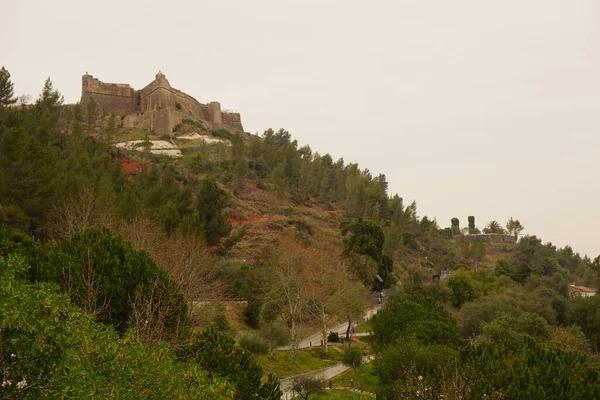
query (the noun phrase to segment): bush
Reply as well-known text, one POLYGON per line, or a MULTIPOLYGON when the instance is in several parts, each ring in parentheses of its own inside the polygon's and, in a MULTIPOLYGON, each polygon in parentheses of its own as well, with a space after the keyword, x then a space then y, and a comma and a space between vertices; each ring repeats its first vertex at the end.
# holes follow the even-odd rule
POLYGON ((272 323, 263 323, 260 330, 260 335, 265 339, 269 341, 274 347, 279 346, 284 346, 288 344, 290 340, 290 335, 287 329, 279 325, 272 323))
POLYGON ((410 295, 390 303, 372 318, 373 336, 373 344, 376 349, 391 345, 407 337, 412 336, 422 343, 433 344, 445 344, 454 345, 460 343, 460 338, 455 318, 432 298, 418 295, 410 295))
POLYGON ((362 364, 362 360, 363 356, 361 350, 356 347, 348 347, 344 349, 342 357, 342 363, 345 365, 354 369, 358 368, 362 364))
POLYGON ((239 345, 243 348, 247 350, 256 355, 268 353, 270 349, 270 345, 268 341, 254 334, 250 333, 243 333, 238 340, 239 345))
POLYGON ((181 110, 183 109, 182 105, 178 102, 177 103, 176 101, 175 106, 177 110, 181 110))
POLYGON ((220 130, 215 130, 210 133, 215 137, 230 140, 232 139, 233 135, 232 133, 224 129, 218 129, 220 130))
POLYGON ((328 336, 327 339, 328 342, 336 343, 340 341, 340 338, 338 332, 331 331, 328 336))
POLYGON ((257 299, 250 299, 244 310, 244 316, 248 325, 253 328, 258 328, 260 324, 260 313, 262 305, 261 301, 257 299))

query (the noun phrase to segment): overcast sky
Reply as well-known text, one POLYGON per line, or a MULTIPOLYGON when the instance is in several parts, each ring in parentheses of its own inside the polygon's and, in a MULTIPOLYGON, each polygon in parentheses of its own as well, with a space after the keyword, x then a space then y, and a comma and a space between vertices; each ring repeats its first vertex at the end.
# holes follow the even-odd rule
POLYGON ((245 129, 253 133, 284 127, 300 142, 316 150, 386 175, 391 193, 397 192, 408 201, 417 200, 419 216, 435 217, 444 228, 455 215, 466 226, 468 215, 474 215, 480 229, 490 220, 505 221, 512 216, 521 220, 526 232, 594 257, 600 254, 600 167, 597 155, 600 148, 600 0, 493 0, 297 1, 276 0, 232 1, 96 1, 0 0, 0 64, 10 70, 17 94, 38 95, 48 75, 67 102, 79 101, 82 75, 86 71, 105 82, 129 83, 138 90, 150 82, 161 69, 173 85, 203 102, 220 101, 223 109, 240 111, 245 129))

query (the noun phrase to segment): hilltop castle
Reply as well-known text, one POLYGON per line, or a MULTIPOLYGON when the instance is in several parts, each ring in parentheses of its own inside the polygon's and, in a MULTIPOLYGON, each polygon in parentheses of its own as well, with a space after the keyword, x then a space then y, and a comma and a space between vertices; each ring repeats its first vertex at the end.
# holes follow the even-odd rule
POLYGON ((166 135, 172 135, 174 127, 184 119, 200 120, 207 129, 226 129, 237 132, 243 132, 240 113, 221 112, 220 102, 213 102, 203 104, 184 92, 171 87, 164 74, 160 71, 153 81, 141 90, 135 90, 128 84, 105 83, 86 73, 82 78, 82 86, 81 105, 85 109, 90 100, 94 100, 102 114, 120 116, 124 127, 138 127, 150 130, 161 136, 166 135))

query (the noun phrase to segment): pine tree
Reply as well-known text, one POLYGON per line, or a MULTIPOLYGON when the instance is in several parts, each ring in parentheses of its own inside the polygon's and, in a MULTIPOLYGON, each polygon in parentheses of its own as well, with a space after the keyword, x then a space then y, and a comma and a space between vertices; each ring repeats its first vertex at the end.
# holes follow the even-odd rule
POLYGON ((0 108, 6 107, 16 103, 17 99, 14 96, 13 88, 14 86, 10 79, 10 74, 3 66, 0 70, 0 108))

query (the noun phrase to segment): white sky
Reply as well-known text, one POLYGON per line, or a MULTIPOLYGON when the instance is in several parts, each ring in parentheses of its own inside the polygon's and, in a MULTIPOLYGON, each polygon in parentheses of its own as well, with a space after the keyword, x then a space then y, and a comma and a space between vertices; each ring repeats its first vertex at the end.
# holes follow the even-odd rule
POLYGON ((569 244, 577 251, 594 257, 600 253, 598 234, 600 222, 600 167, 596 157, 600 144, 600 1, 596 0, 493 0, 299 1, 273 0, 236 1, 34 1, 0 0, 0 64, 10 70, 17 94, 38 95, 48 75, 68 103, 79 100, 82 74, 87 71, 103 81, 129 83, 138 90, 150 82, 160 68, 174 86, 204 102, 219 100, 224 109, 240 111, 245 129, 252 133, 284 127, 302 144, 387 176, 391 192, 418 203, 419 215, 434 216, 443 227, 456 215, 464 226, 473 214, 480 229, 490 220, 505 222, 511 216, 520 219, 528 232, 560 246, 569 244))

